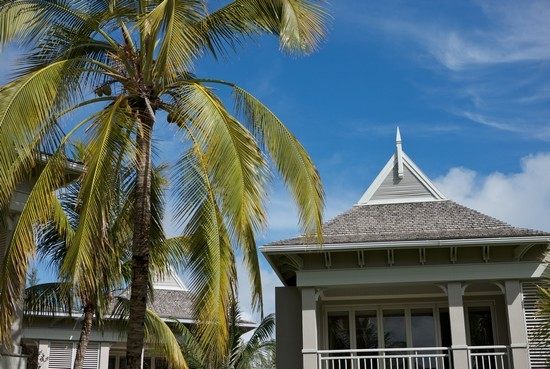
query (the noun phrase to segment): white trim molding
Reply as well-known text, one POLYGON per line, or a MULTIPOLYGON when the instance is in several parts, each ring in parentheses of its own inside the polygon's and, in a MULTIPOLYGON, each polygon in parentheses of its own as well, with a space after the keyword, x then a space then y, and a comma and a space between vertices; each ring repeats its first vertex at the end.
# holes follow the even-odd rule
POLYGON ((455 239, 433 240, 395 241, 384 241, 351 243, 311 244, 273 245, 262 246, 261 251, 266 254, 294 253, 311 252, 344 251, 356 251, 362 249, 370 249, 374 250, 378 249, 397 248, 413 248, 424 247, 428 248, 439 247, 451 247, 458 246, 463 247, 467 246, 496 245, 507 245, 531 243, 550 243, 550 236, 529 236, 525 237, 508 237, 486 238, 455 239))

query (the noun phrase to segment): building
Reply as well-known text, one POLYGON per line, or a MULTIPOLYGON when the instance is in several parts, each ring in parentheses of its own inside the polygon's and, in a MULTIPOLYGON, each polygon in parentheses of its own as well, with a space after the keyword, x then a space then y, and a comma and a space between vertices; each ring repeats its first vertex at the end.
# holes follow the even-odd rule
POLYGON ((548 369, 549 350, 537 344, 535 332, 540 318, 535 316, 536 284, 547 267, 546 254, 550 241, 550 233, 515 227, 447 199, 404 152, 398 129, 394 154, 355 206, 325 224, 323 245, 313 244, 303 237, 274 242, 263 247, 263 252, 285 286, 276 289, 277 353, 277 368, 327 369, 416 368, 548 369))
MULTIPOLYGON (((27 358, 28 364, 27 369, 71 369, 73 365, 81 329, 81 312, 75 312, 70 315, 57 312, 53 315, 45 314, 41 316, 25 315, 21 332, 21 341, 22 351, 27 358)), ((153 284, 154 296, 151 307, 160 317, 167 321, 175 321, 190 325, 194 323, 191 293, 174 271, 155 280, 153 284)), ((84 363, 84 369, 126 369, 126 337, 107 317, 105 324, 101 329, 94 328, 86 352, 84 363)), ((144 351, 142 369, 168 369, 167 364, 153 348, 146 347, 144 351)))

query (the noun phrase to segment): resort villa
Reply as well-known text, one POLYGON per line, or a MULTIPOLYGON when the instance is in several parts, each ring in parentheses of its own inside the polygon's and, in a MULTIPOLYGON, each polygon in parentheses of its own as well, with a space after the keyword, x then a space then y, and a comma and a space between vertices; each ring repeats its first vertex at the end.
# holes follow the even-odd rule
MULTIPOLYGON (((546 253, 550 242, 550 233, 515 227, 447 199, 404 152, 398 130, 395 152, 356 205, 327 223, 324 228, 324 240, 321 246, 305 236, 267 244, 261 249, 285 286, 276 289, 276 311, 277 369, 283 369, 537 369, 548 368, 550 350, 537 343, 537 328, 542 320, 536 314, 536 286, 547 267, 546 253)), ((23 369, 27 366, 40 369, 71 369, 80 332, 79 315, 24 316, 22 311, 14 330, 15 350, 0 356, 0 368, 23 369)), ((162 318, 193 325, 189 293, 175 272, 156 280, 153 307, 162 318)), ((125 336, 107 324, 103 330, 94 330, 86 355, 84 369, 125 369, 125 336)), ((0 237, 0 246, 4 248, 31 186, 32 182, 21 184, 14 197, 0 237)), ((143 369, 166 369, 167 363, 147 347, 143 355, 143 369)), ((70 170, 77 172, 82 169, 71 164, 70 170)), ((254 326, 245 322, 243 328, 254 326)))
POLYGON ((324 225, 324 242, 321 246, 304 237, 274 242, 263 247, 263 253, 285 286, 276 289, 277 369, 373 369, 407 368, 504 369, 547 369, 550 350, 537 344, 536 330, 541 318, 535 315, 536 285, 547 267, 546 252, 550 242, 550 233, 515 227, 456 203, 446 197, 404 152, 398 130, 395 152, 356 205, 324 225))

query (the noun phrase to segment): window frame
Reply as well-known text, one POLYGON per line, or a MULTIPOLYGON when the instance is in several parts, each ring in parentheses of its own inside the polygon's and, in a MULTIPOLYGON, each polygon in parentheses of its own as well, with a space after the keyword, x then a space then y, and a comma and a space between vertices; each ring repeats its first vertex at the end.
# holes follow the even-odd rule
MULTIPOLYGON (((338 304, 322 305, 321 313, 322 323, 321 346, 328 351, 328 312, 340 312, 348 314, 350 335, 350 350, 356 350, 357 344, 355 318, 356 312, 367 311, 375 311, 377 319, 377 326, 378 348, 384 348, 383 329, 383 310, 403 310, 405 314, 405 318, 407 349, 412 347, 412 340, 411 310, 420 309, 431 309, 433 313, 435 334, 435 347, 441 347, 442 343, 440 313, 441 310, 448 310, 448 304, 441 302, 416 302, 412 303, 400 302, 394 303, 354 304, 338 304)), ((496 304, 494 300, 480 300, 478 301, 464 301, 464 312, 466 336, 468 344, 470 344, 470 336, 468 310, 471 307, 489 307, 491 312, 491 316, 493 331, 493 339, 496 345, 499 337, 498 326, 498 318, 496 308, 496 304)))

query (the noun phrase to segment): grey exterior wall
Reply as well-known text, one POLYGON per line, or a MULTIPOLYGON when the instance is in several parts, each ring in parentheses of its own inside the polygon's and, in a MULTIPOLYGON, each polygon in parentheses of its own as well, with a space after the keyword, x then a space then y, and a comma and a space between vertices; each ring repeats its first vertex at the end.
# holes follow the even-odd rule
POLYGON ((276 309, 276 340, 277 344, 276 353, 276 369, 303 369, 302 350, 302 308, 300 290, 295 287, 279 287, 275 289, 276 309))

